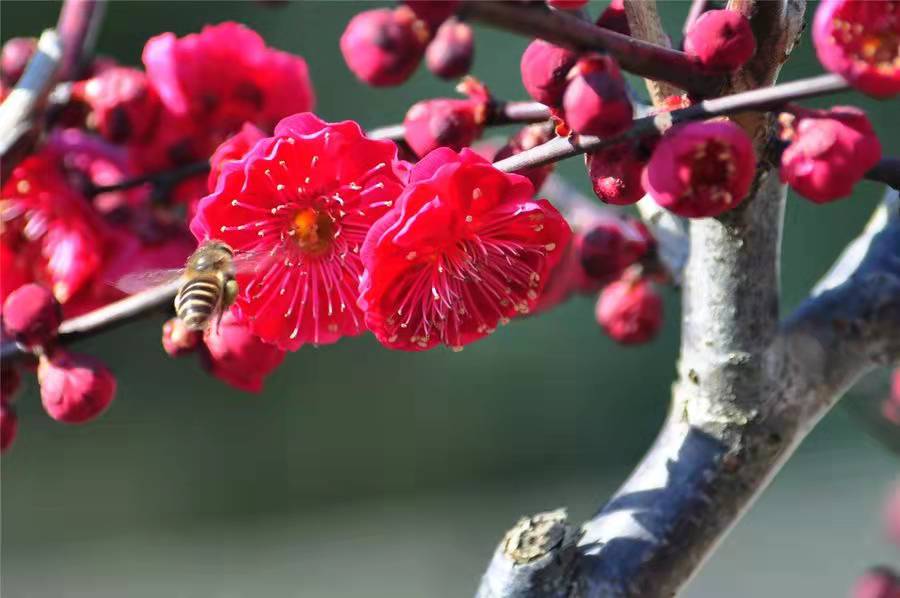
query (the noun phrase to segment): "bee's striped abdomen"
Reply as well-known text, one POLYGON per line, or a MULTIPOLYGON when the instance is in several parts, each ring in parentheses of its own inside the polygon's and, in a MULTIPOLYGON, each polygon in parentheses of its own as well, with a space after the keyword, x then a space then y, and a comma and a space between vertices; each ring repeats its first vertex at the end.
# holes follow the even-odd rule
POLYGON ((175 303, 176 314, 189 329, 196 330, 203 329, 219 303, 221 289, 218 276, 212 274, 197 276, 184 283, 176 296, 175 303))

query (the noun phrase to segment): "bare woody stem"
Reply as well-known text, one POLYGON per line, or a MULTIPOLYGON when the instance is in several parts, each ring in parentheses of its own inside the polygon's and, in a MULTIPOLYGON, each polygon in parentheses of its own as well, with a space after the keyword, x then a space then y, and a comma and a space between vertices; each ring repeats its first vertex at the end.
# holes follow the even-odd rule
POLYGON ((663 81, 702 97, 714 95, 726 84, 728 78, 707 72, 693 59, 681 52, 643 41, 592 25, 561 11, 551 11, 542 6, 484 0, 469 0, 462 5, 461 14, 467 18, 531 37, 536 37, 561 46, 577 50, 607 52, 615 58, 623 69, 646 78, 663 81))
POLYGON ((93 57, 96 40, 105 14, 106 6, 106 0, 65 0, 57 22, 56 30, 62 40, 64 51, 59 74, 59 81, 71 81, 79 79, 83 76, 93 57))
POLYGON ((675 124, 750 111, 764 111, 774 109, 788 102, 836 93, 848 89, 848 84, 838 75, 828 74, 704 101, 684 109, 636 119, 629 130, 615 137, 605 138, 585 136, 560 137, 532 149, 497 162, 495 166, 501 170, 512 171, 547 164, 583 153, 617 145, 626 141, 660 133, 675 124))

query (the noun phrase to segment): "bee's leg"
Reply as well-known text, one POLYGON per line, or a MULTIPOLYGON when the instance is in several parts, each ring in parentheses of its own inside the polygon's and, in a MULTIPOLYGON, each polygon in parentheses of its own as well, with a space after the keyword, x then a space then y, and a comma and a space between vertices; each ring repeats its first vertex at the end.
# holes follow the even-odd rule
POLYGON ((217 332, 225 311, 232 305, 233 305, 237 297, 239 290, 237 282, 232 278, 226 282, 223 288, 221 300, 221 305, 219 310, 216 324, 217 328, 217 332))
POLYGON ((222 305, 223 309, 229 308, 236 300, 239 290, 236 280, 232 278, 227 281, 224 286, 222 296, 222 305))

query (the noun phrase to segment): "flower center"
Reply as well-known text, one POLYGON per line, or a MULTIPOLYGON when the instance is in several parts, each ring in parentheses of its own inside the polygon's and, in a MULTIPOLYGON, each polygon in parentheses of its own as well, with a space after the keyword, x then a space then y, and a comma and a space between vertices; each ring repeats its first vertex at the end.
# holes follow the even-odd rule
POLYGON ((732 195, 728 190, 728 185, 735 173, 734 155, 731 146, 714 139, 699 144, 691 160, 689 189, 694 192, 699 191, 711 192, 713 198, 720 199, 726 203, 732 203, 732 195))
POLYGON ((890 14, 881 14, 876 22, 869 23, 864 26, 859 21, 859 14, 845 20, 838 16, 833 22, 835 39, 856 59, 878 68, 893 69, 900 67, 900 36, 896 31, 895 21, 896 17, 890 14))
POLYGON ((305 208, 298 211, 294 216, 292 221, 293 235, 298 245, 303 252, 310 255, 321 255, 329 249, 334 238, 335 227, 332 219, 326 211, 321 211, 311 208, 305 208))

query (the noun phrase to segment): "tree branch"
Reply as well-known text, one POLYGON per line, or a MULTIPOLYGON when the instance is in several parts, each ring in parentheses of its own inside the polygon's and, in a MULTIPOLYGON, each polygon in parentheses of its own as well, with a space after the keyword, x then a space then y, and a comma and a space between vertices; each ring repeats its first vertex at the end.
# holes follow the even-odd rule
POLYGON ((14 168, 33 148, 43 129, 41 114, 46 100, 58 80, 68 81, 75 78, 90 60, 96 36, 105 11, 105 0, 65 0, 57 24, 55 31, 45 31, 40 38, 37 50, 16 86, 0 107, 0 181, 5 181, 14 168))
POLYGON ((73 81, 81 78, 92 61, 96 40, 105 14, 106 6, 106 0, 65 0, 57 22, 56 30, 59 35, 63 45, 63 55, 59 75, 59 81, 73 81))
POLYGON ((562 11, 550 11, 545 6, 525 5, 517 3, 486 0, 470 0, 462 4, 460 12, 464 17, 528 36, 540 38, 558 45, 577 50, 607 52, 615 58, 623 69, 643 77, 667 82, 699 96, 713 95, 727 82, 724 77, 705 72, 696 61, 681 52, 659 46, 592 25, 562 11))
POLYGON ((714 99, 706 100, 687 108, 635 119, 630 129, 618 136, 607 138, 579 135, 568 137, 559 137, 547 143, 497 162, 495 166, 501 170, 512 171, 546 164, 587 152, 613 146, 629 140, 660 133, 675 124, 696 120, 751 111, 762 111, 774 109, 788 102, 831 94, 846 90, 849 84, 837 75, 827 74, 764 88, 756 89, 714 99))
MULTIPOLYGON (((489 110, 484 126, 497 126, 518 123, 528 124, 548 120, 551 116, 549 108, 537 102, 515 101, 497 101, 489 110)), ((385 139, 399 141, 403 139, 405 133, 403 124, 399 123, 369 130, 367 136, 373 139, 385 139)))
MULTIPOLYGON (((670 415, 656 442, 617 494, 582 528, 569 594, 581 597, 638 596, 673 596, 693 575, 716 544, 748 506, 801 436, 799 418, 771 420, 775 397, 787 399, 779 365, 782 360, 770 348, 778 345, 779 254, 785 192, 772 165, 763 164, 747 202, 718 217, 690 221, 690 254, 684 276, 681 360, 670 415)), ((757 41, 778 59, 759 55, 745 67, 749 75, 732 78, 730 91, 752 90, 685 109, 732 115, 746 102, 755 108, 772 107, 771 99, 793 85, 770 87, 802 24, 802 7, 783 0, 739 7, 750 17, 755 31, 761 31, 760 22, 769 27, 757 41)), ((772 119, 753 117, 742 123, 762 151, 772 119)), ((828 76, 816 80, 821 90, 842 88, 844 84, 828 76)), ((655 124, 647 121, 634 127, 649 131, 655 124)), ((559 153, 580 149, 577 142, 559 153)), ((676 122, 686 111, 669 114, 676 122)))
POLYGON ((697 389, 706 377, 722 380, 722 369, 752 362, 752 355, 736 352, 718 357, 712 367, 680 380, 671 411, 656 441, 621 489, 582 529, 583 535, 574 556, 562 543, 549 547, 526 568, 506 557, 505 544, 499 545, 482 583, 479 596, 555 597, 562 596, 672 596, 695 573, 719 538, 735 523, 807 434, 847 388, 872 368, 900 360, 900 199, 892 192, 865 229, 817 286, 812 297, 799 307, 772 336, 762 366, 775 374, 753 393, 753 410, 712 408, 697 389), (567 572, 570 591, 564 594, 544 582, 548 573, 535 563, 552 563, 553 570, 567 572), (529 593, 513 592, 512 579, 521 588, 526 575, 531 581, 529 593))
MULTIPOLYGON (((665 32, 657 8, 656 0, 625 0, 624 5, 630 31, 632 37, 669 49, 672 47, 671 41, 665 32)), ((668 83, 648 78, 644 79, 653 106, 660 106, 665 98, 674 95, 680 95, 684 91, 668 83)))
POLYGON ((54 30, 45 30, 39 39, 37 49, 17 84, 0 106, 0 177, 4 182, 14 168, 31 150, 37 138, 39 131, 35 124, 36 115, 52 89, 63 53, 62 43, 54 30))

